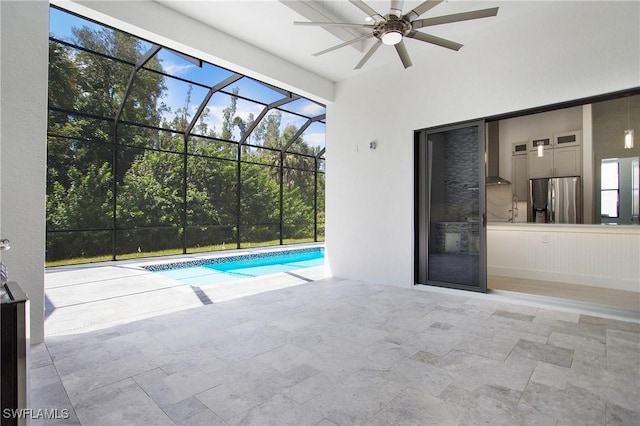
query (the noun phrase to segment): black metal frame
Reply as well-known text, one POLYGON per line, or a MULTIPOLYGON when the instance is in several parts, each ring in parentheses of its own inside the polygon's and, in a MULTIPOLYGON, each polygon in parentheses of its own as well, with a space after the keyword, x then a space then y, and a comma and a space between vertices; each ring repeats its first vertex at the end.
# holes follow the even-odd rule
MULTIPOLYGON (((145 66, 163 47, 151 42, 151 48, 134 63, 83 47, 70 42, 50 37, 50 41, 131 66, 132 70, 122 100, 115 117, 104 117, 85 112, 50 106, 48 111, 111 123, 113 131, 109 142, 97 139, 89 140, 67 136, 48 131, 48 136, 84 143, 97 144, 110 147, 112 152, 112 174, 113 178, 112 223, 110 227, 101 227, 81 229, 51 229, 47 226, 47 234, 69 232, 75 233, 107 231, 111 232, 111 260, 117 260, 118 232, 130 230, 147 229, 177 229, 182 231, 182 253, 189 252, 187 230, 195 226, 201 227, 206 225, 189 225, 187 213, 188 159, 193 156, 220 161, 229 161, 237 163, 235 184, 237 189, 235 224, 211 224, 217 227, 236 227, 236 248, 242 248, 242 228, 246 226, 275 225, 279 226, 280 245, 284 243, 284 170, 289 169, 314 173, 313 188, 314 193, 313 200, 314 223, 313 240, 318 242, 318 177, 326 173, 319 168, 320 161, 324 160, 325 148, 321 149, 315 156, 288 151, 313 122, 325 122, 325 114, 311 117, 279 108, 303 97, 266 83, 258 82, 282 94, 286 97, 269 104, 223 90, 245 76, 235 72, 223 81, 210 87, 205 86, 201 83, 180 78, 145 66), (183 156, 181 223, 174 226, 144 226, 124 227, 118 224, 117 206, 118 202, 118 193, 117 170, 120 150, 128 148, 169 153, 183 156), (184 81, 195 86, 205 87, 209 90, 195 114, 184 131, 122 120, 123 110, 128 99, 137 74, 141 70, 149 71, 166 77, 184 81), (242 154, 245 146, 249 148, 257 148, 279 153, 279 160, 276 165, 259 164, 266 167, 279 167, 279 223, 267 224, 248 224, 242 222, 242 164, 257 164, 244 158, 242 154), (191 133, 195 125, 212 97, 216 93, 221 93, 258 104, 263 105, 263 110, 248 127, 239 141, 226 140, 191 133), (255 145, 248 143, 250 136, 260 122, 272 109, 305 118, 306 121, 281 149, 255 145), (122 125, 131 126, 182 135, 183 142, 181 151, 127 144, 119 140, 118 133, 122 125), (237 154, 235 159, 212 156, 188 151, 190 138, 204 138, 235 145, 237 154), (302 157, 313 159, 314 169, 310 170, 303 168, 285 166, 285 159, 287 155, 302 157)), ((51 6, 67 13, 72 13, 62 9, 51 6)), ((95 22, 99 25, 110 28, 104 24, 95 22)))
POLYGON ((485 121, 480 119, 472 121, 417 130, 414 133, 414 274, 414 284, 420 284, 486 293, 486 216, 485 209, 486 199, 485 188, 486 166, 484 158, 485 148, 485 121), (479 210, 481 217, 479 225, 479 240, 478 285, 470 285, 436 281, 430 280, 428 271, 429 265, 429 252, 431 213, 431 188, 432 184, 428 136, 432 134, 467 128, 476 127, 478 132, 476 152, 478 163, 478 188, 479 210))

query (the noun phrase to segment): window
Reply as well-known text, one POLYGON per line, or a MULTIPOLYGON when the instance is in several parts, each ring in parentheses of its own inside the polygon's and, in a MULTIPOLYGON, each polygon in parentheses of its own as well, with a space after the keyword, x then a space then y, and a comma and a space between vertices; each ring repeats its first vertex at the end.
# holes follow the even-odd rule
POLYGON ((619 163, 616 161, 603 161, 601 165, 601 217, 608 218, 618 218, 619 214, 619 163))

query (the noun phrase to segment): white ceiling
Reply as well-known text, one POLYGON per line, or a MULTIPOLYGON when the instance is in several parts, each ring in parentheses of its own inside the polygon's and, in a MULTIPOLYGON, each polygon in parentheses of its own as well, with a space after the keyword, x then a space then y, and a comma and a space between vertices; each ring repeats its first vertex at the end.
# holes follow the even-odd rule
MULTIPOLYGON (((190 0, 154 0, 165 6, 333 81, 344 80, 371 69, 393 62, 400 72, 403 67, 393 47, 383 45, 366 64, 361 71, 353 69, 374 40, 347 46, 317 57, 311 54, 336 45, 365 33, 358 28, 345 30, 337 28, 331 32, 319 27, 294 26, 293 21, 328 21, 365 23, 365 13, 346 0, 312 0, 308 1, 292 0, 210 0, 206 1, 190 0)), ((498 16, 494 17, 437 26, 420 31, 456 41, 465 45, 462 49, 491 49, 490 45, 474 44, 474 33, 489 27, 495 28, 514 16, 525 13, 533 7, 538 7, 547 2, 501 1, 471 1, 449 0, 438 5, 421 17, 431 17, 499 6, 498 16)), ((409 39, 404 42, 412 59, 420 55, 433 55, 444 50, 453 55, 455 51, 409 39)), ((376 0, 365 2, 384 16, 389 11, 390 0, 376 0)), ((407 12, 419 5, 421 0, 406 0, 402 12, 407 12)))

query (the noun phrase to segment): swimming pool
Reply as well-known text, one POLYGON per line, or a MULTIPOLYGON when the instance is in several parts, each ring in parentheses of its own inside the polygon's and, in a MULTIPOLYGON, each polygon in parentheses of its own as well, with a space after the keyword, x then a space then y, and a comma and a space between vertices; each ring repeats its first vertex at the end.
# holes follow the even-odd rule
POLYGON ((324 248, 308 248, 282 251, 275 251, 202 259, 180 262, 143 266, 143 268, 195 287, 201 287, 283 272, 290 272, 301 269, 324 265, 324 248))

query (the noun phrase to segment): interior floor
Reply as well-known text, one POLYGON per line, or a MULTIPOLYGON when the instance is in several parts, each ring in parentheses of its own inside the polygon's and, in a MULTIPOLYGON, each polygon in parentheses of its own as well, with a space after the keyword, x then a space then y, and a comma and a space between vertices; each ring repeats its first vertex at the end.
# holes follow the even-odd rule
POLYGON ((218 301, 122 324, 73 330, 55 327, 56 315, 48 317, 58 334, 48 334, 45 343, 31 348, 31 408, 69 410, 68 424, 208 424, 305 425, 396 424, 640 424, 640 324, 575 312, 541 308, 499 296, 430 288, 412 289, 327 278, 247 296, 218 301))
POLYGON ((640 293, 613 289, 607 289, 595 287, 565 283, 495 276, 487 276, 487 288, 495 290, 503 290, 565 299, 611 306, 640 312, 640 293))

